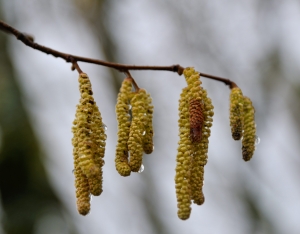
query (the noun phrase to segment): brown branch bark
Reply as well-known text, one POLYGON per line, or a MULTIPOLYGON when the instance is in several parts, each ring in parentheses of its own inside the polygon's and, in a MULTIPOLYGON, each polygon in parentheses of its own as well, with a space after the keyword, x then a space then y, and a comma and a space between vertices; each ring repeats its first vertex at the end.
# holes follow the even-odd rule
MULTIPOLYGON (((167 71, 176 72, 178 75, 182 75, 185 68, 178 64, 169 66, 149 66, 131 65, 115 63, 89 58, 74 55, 61 52, 39 44, 34 42, 34 38, 30 35, 19 31, 11 26, 0 20, 0 30, 7 33, 15 36, 19 40, 29 47, 34 48, 32 49, 38 50, 49 55, 49 54, 57 58, 61 58, 68 62, 72 63, 74 68, 79 72, 80 68, 78 66, 77 62, 84 62, 113 68, 121 72, 126 72, 130 70, 152 70, 167 71)), ((228 79, 207 74, 203 73, 200 73, 202 77, 204 77, 215 80, 223 82, 231 88, 238 86, 233 82, 228 79)))

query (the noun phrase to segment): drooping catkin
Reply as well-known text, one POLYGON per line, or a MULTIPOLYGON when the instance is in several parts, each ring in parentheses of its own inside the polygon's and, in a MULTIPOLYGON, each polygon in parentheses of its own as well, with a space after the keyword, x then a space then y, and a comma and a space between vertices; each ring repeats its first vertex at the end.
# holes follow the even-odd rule
POLYGON ((190 127, 188 107, 188 89, 184 88, 180 96, 179 105, 179 118, 178 122, 179 126, 179 135, 180 139, 178 143, 178 151, 176 159, 177 164, 176 165, 175 186, 176 190, 177 204, 178 210, 177 214, 180 219, 185 220, 189 218, 191 211, 191 197, 190 178, 191 174, 190 170, 191 170, 192 143, 190 139, 190 127))
POLYGON ((94 104, 93 109, 94 109, 92 117, 91 128, 92 131, 90 133, 92 141, 90 146, 89 144, 89 146, 93 153, 93 158, 96 165, 99 169, 99 172, 97 176, 99 178, 96 180, 91 180, 89 179, 90 184, 91 192, 92 195, 97 196, 101 194, 103 190, 102 185, 103 177, 103 173, 102 168, 104 165, 104 158, 106 142, 105 142, 107 137, 105 133, 105 125, 103 124, 101 115, 97 105, 96 106, 96 102, 94 102, 94 104), (98 182, 100 179, 100 183, 98 182))
POLYGON ((118 141, 116 149, 116 154, 115 161, 116 169, 120 175, 125 176, 130 176, 131 170, 128 160, 128 147, 127 143, 129 138, 130 125, 131 125, 129 112, 130 106, 130 98, 132 87, 131 81, 129 79, 125 79, 123 82, 118 95, 116 107, 116 112, 118 124, 118 141))
POLYGON ((152 104, 152 99, 149 93, 146 93, 145 97, 144 95, 144 102, 146 114, 145 112, 146 119, 145 126, 145 132, 143 132, 143 149, 146 154, 150 154, 152 153, 154 149, 153 138, 154 134, 153 127, 153 115, 154 107, 152 104))
POLYGON ((244 101, 243 96, 241 89, 239 87, 235 87, 231 89, 230 98, 230 123, 232 136, 234 140, 240 140, 243 135, 243 99, 244 101))
POLYGON ((136 92, 131 100, 132 112, 132 118, 128 142, 128 147, 130 154, 130 160, 129 164, 132 172, 138 172, 142 164, 143 148, 143 134, 145 131, 145 125, 147 121, 146 111, 144 103, 144 98, 147 92, 143 89, 139 89, 137 93, 136 92))
POLYGON ((242 150, 243 158, 245 161, 249 161, 252 157, 254 153, 255 149, 256 131, 255 120, 254 113, 255 115, 255 110, 250 99, 248 97, 244 97, 244 110, 243 114, 244 122, 243 130, 244 130, 242 142, 242 150))
POLYGON ((189 218, 191 210, 190 206, 192 200, 199 205, 203 204, 204 200, 204 196, 202 190, 204 178, 204 167, 207 162, 208 138, 210 135, 210 127, 212 126, 213 106, 210 99, 207 96, 207 92, 201 87, 200 74, 192 68, 186 68, 183 73, 185 77, 188 86, 182 91, 179 103, 179 123, 180 137, 177 158, 176 174, 175 179, 177 200, 178 204, 178 218, 185 219, 189 218))
POLYGON ((81 97, 80 102, 77 106, 76 113, 76 117, 73 123, 72 131, 74 135, 72 141, 73 146, 75 183, 77 200, 77 206, 79 213, 84 215, 88 213, 87 208, 89 211, 89 198, 90 194, 97 196, 102 193, 102 166, 105 164, 103 159, 105 151, 105 145, 106 135, 104 131, 101 115, 92 95, 93 94, 90 81, 88 77, 85 73, 81 73, 79 77, 79 86, 81 97))
POLYGON ((213 106, 209 97, 207 97, 207 91, 202 88, 202 98, 204 105, 203 110, 204 122, 202 128, 202 138, 200 143, 193 144, 194 149, 193 162, 192 164, 191 179, 192 194, 191 195, 192 199, 195 204, 199 205, 203 204, 205 200, 204 195, 202 189, 204 182, 204 166, 206 165, 208 156, 208 146, 210 134, 210 128, 212 125, 212 120, 213 122, 212 116, 214 115, 213 110, 213 106))
POLYGON ((193 155, 192 153, 191 176, 191 198, 195 204, 200 205, 204 203, 204 197, 202 189, 204 180, 204 167, 207 163, 208 141, 210 134, 210 127, 212 126, 213 106, 211 102, 210 98, 207 97, 207 91, 201 87, 202 83, 200 79, 200 74, 192 68, 187 68, 184 73, 188 86, 190 95, 189 107, 191 130, 191 135, 192 147, 193 155))

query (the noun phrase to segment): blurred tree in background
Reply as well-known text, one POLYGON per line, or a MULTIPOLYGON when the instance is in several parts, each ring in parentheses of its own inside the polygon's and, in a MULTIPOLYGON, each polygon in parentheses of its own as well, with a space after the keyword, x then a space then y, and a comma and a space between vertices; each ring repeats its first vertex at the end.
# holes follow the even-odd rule
MULTIPOLYGON (((26 111, 23 104, 23 96, 18 83, 14 69, 14 65, 8 50, 8 36, 2 33, 0 35, 0 69, 1 73, 0 84, 0 127, 1 138, 0 161, 0 181, 1 201, 3 210, 2 215, 3 217, 2 222, 5 233, 17 234, 41 232, 39 225, 44 229, 49 229, 58 233, 67 227, 71 233, 76 233, 72 223, 66 224, 68 216, 64 206, 54 192, 46 174, 42 160, 44 154, 40 148, 38 139, 33 130, 26 111), (58 226, 52 227, 53 223, 58 226)), ((0 18, 3 20, 2 9, 0 4, 0 18)))

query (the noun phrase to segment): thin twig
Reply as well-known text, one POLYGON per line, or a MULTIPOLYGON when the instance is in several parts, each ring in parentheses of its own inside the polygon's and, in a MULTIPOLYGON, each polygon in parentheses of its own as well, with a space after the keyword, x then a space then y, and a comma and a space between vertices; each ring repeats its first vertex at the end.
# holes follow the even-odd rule
POLYGON ((224 78, 211 75, 210 74, 200 73, 200 77, 201 76, 211 79, 223 82, 224 83, 230 87, 230 89, 234 88, 235 87, 239 87, 235 84, 236 83, 228 79, 224 78))
POLYGON ((72 71, 73 69, 73 68, 77 70, 79 74, 83 73, 83 72, 76 61, 72 56, 70 59, 72 63, 72 71))
MULTIPOLYGON (((121 72, 127 72, 130 70, 150 70, 169 71, 178 73, 178 75, 182 75, 185 68, 178 64, 169 66, 149 66, 129 65, 116 63, 108 62, 101 60, 93 59, 74 55, 61 52, 39 44, 34 42, 33 36, 25 33, 22 33, 16 29, 11 26, 0 20, 0 30, 9 34, 13 34, 17 39, 21 41, 26 45, 36 50, 38 50, 49 55, 50 54, 55 57, 64 59, 66 62, 70 62, 73 64, 73 68, 77 69, 77 71, 81 71, 76 62, 83 62, 100 65, 113 68, 121 72), (77 68, 76 67, 75 63, 77 64, 77 68)), ((236 87, 236 84, 228 79, 223 78, 207 74, 201 73, 202 76, 208 78, 219 81, 223 82, 231 88, 236 87)))
POLYGON ((126 79, 130 80, 133 86, 134 86, 135 92, 137 92, 141 89, 139 87, 132 76, 131 75, 129 71, 128 70, 123 72, 127 75, 127 78, 126 79))

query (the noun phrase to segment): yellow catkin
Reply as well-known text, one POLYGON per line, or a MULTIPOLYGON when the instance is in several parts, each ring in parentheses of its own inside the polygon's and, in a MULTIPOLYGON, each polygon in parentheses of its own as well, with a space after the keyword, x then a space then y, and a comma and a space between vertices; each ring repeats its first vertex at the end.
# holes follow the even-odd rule
POLYGON ((243 135, 243 95, 241 90, 239 87, 235 87, 231 89, 230 100, 230 123, 232 136, 234 140, 240 140, 243 135))
POLYGON ((250 99, 248 97, 244 97, 244 116, 243 114, 244 120, 244 129, 243 127, 244 132, 242 142, 242 150, 243 158, 245 161, 249 161, 252 157, 254 153, 255 149, 256 131, 255 120, 254 116, 255 112, 255 110, 250 99))
POLYGON ((210 134, 210 128, 212 125, 212 116, 214 115, 213 108, 211 101, 207 96, 207 91, 202 88, 201 85, 200 74, 192 68, 187 68, 183 71, 188 85, 187 90, 188 88, 189 111, 190 131, 190 137, 192 144, 191 151, 192 149, 191 166, 190 172, 191 198, 194 203, 200 205, 204 203, 204 195, 202 190, 204 179, 204 167, 207 163, 208 141, 210 134))
POLYGON ((145 124, 145 130, 143 138, 143 149, 146 154, 150 154, 152 153, 154 149, 153 138, 154 133, 153 128, 153 123, 152 125, 153 119, 153 114, 154 108, 152 104, 152 99, 149 93, 145 93, 147 94, 144 97, 145 110, 147 112, 145 113, 147 118, 145 124))
POLYGON ((144 99, 146 92, 144 89, 139 89, 139 91, 135 94, 131 100, 132 112, 132 118, 128 142, 128 147, 130 154, 130 160, 129 164, 132 172, 138 172, 142 164, 143 148, 143 134, 145 131, 145 123, 147 122, 147 118, 145 114, 146 112, 145 108, 144 99))
MULTIPOLYGON (((83 204, 83 201, 87 201, 87 193, 97 196, 102 193, 102 167, 104 163, 105 144, 106 136, 103 126, 101 115, 92 95, 93 94, 90 81, 88 77, 85 73, 81 73, 79 77, 79 86, 81 97, 80 102, 77 106, 76 117, 73 123, 74 124, 72 131, 74 135, 72 141, 74 148, 73 152, 74 158, 74 172, 76 179, 76 192, 78 200, 81 197, 80 194, 83 189, 79 189, 83 186, 85 188, 83 198, 77 201, 77 205, 79 207, 84 206, 79 204, 83 204), (81 180, 84 184, 80 186, 81 180), (89 189, 86 188, 87 184, 89 189)), ((78 209, 79 213, 84 214, 80 210, 78 207, 78 209)))
POLYGON ((115 161, 116 169, 121 176, 130 176, 131 170, 128 160, 128 147, 127 143, 129 138, 130 125, 131 125, 129 112, 130 106, 130 98, 132 87, 131 81, 129 79, 125 79, 122 84, 120 91, 118 95, 116 107, 116 112, 118 124, 118 141, 116 149, 116 154, 115 161))
POLYGON ((204 103, 207 99, 206 91, 201 88, 200 74, 193 69, 195 68, 186 68, 183 72, 187 83, 187 87, 183 89, 179 103, 179 121, 180 137, 177 158, 176 174, 175 179, 177 200, 178 204, 178 217, 184 220, 189 218, 191 210, 191 200, 200 205, 204 202, 204 196, 202 190, 204 175, 204 166, 207 162, 207 153, 209 130, 207 127, 206 122, 211 120, 207 116, 213 114, 213 112, 207 112, 206 110, 208 106, 204 103))
POLYGON ((91 192, 94 196, 97 196, 101 194, 103 190, 102 186, 103 182, 103 174, 102 167, 103 167, 105 162, 104 162, 103 158, 104 158, 106 142, 105 142, 107 137, 105 133, 105 124, 103 124, 101 115, 97 105, 96 106, 96 102, 93 103, 95 104, 93 108, 94 109, 92 117, 91 128, 91 134, 90 132, 91 140, 92 144, 90 145, 89 146, 93 153, 93 159, 96 165, 99 169, 99 173, 97 174, 96 179, 91 180, 90 178, 89 180, 90 184, 91 192))
POLYGON ((203 204, 205 200, 204 195, 202 189, 204 182, 204 166, 206 165, 208 156, 208 146, 210 134, 210 128, 212 125, 212 121, 213 121, 212 117, 214 114, 213 110, 213 106, 209 97, 207 97, 207 92, 203 88, 202 93, 202 98, 204 105, 203 111, 204 119, 204 123, 202 127, 202 138, 200 144, 193 144, 194 150, 191 177, 192 199, 195 204, 199 205, 203 204))
POLYGON ((179 126, 179 135, 180 139, 178 143, 178 151, 176 159, 177 164, 176 167, 175 184, 178 210, 177 214, 180 219, 185 220, 190 217, 191 209, 191 196, 190 179, 191 171, 190 173, 191 166, 192 144, 190 138, 190 125, 189 118, 187 94, 189 89, 185 88, 182 91, 179 102, 179 118, 178 122, 179 126))

